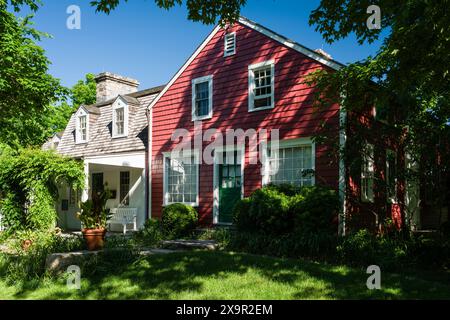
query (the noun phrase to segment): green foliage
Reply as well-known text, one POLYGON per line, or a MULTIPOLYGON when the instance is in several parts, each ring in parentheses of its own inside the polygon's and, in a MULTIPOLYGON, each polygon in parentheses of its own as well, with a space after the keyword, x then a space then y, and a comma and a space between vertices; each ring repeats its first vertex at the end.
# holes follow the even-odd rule
POLYGON ((13 233, 17 231, 34 229, 43 230, 51 228, 55 225, 57 216, 54 205, 58 197, 58 186, 65 183, 77 190, 84 186, 84 171, 82 165, 76 161, 59 155, 51 151, 43 151, 39 149, 22 149, 16 152, 9 147, 0 148, 0 189, 2 193, 0 199, 4 220, 9 232, 13 233))
POLYGON ((378 235, 373 234, 366 230, 362 230, 344 237, 337 248, 338 260, 349 265, 362 266, 377 265, 386 270, 400 270, 411 266, 420 267, 436 267, 441 268, 450 266, 450 244, 448 239, 442 238, 431 239, 422 237, 409 237, 378 235))
MULTIPOLYGON (((205 24, 213 24, 219 21, 235 22, 239 18, 240 10, 246 3, 246 0, 221 0, 217 1, 191 0, 187 0, 186 4, 188 11, 188 19, 194 21, 199 21, 205 24)), ((108 14, 117 8, 121 1, 119 0, 97 0, 91 1, 91 5, 96 7, 96 12, 104 12, 108 14)), ((173 8, 176 5, 183 5, 183 0, 155 0, 156 5, 160 8, 168 10, 173 8)), ((123 0, 123 2, 127 2, 127 0, 123 0)))
POLYGON ((77 236, 67 237, 62 237, 57 235, 54 230, 50 231, 33 231, 28 230, 16 232, 14 238, 10 244, 14 254, 0 254, 0 275, 12 283, 39 278, 45 274, 45 263, 47 255, 54 253, 61 253, 79 250, 83 250, 84 247, 82 238, 77 236), (24 250, 24 241, 31 241, 31 246, 24 250))
MULTIPOLYGON (((56 101, 66 92, 57 79, 48 74, 48 70, 50 63, 46 57, 43 49, 35 43, 47 35, 30 28, 30 16, 23 19, 17 18, 14 14, 7 11, 8 3, 4 0, 0 0, 0 114, 0 142, 6 143, 14 147, 32 145, 36 145, 36 141, 45 141, 45 115, 47 111, 47 106, 56 101)), ((23 4, 28 5, 33 9, 37 9, 36 1, 27 0, 23 1, 14 0, 10 3, 17 9, 23 4)))
POLYGON ((250 198, 245 198, 238 201, 235 206, 233 210, 233 225, 239 230, 245 230, 252 231, 256 230, 256 226, 254 222, 249 213, 250 212, 251 200, 250 198))
POLYGON ((176 203, 168 206, 164 207, 161 221, 164 233, 166 235, 171 238, 178 238, 187 236, 191 234, 194 230, 198 222, 198 214, 196 210, 192 207, 184 204, 176 203))
POLYGON ((338 214, 339 206, 339 198, 337 192, 334 190, 318 186, 306 187, 302 188, 299 195, 291 201, 291 210, 294 216, 294 224, 297 232, 305 234, 323 233, 332 234, 337 234, 337 223, 336 219, 338 214))
POLYGON ((76 214, 78 218, 82 223, 83 229, 102 229, 106 228, 108 219, 111 217, 110 210, 106 205, 108 200, 111 198, 111 191, 105 189, 104 191, 97 193, 92 193, 92 197, 93 198, 81 203, 81 213, 76 214))
POLYGON ((276 235, 288 232, 292 229, 292 217, 289 210, 290 198, 281 193, 269 188, 264 188, 255 191, 251 196, 251 202, 248 214, 249 216, 247 219, 251 220, 257 230, 264 233, 276 235))
POLYGON ((145 223, 143 228, 137 232, 134 236, 135 240, 141 245, 151 247, 159 245, 160 241, 164 239, 163 233, 162 226, 160 221, 156 219, 148 219, 145 223))
POLYGON ((323 187, 318 186, 302 188, 290 185, 270 185, 254 192, 249 199, 241 200, 236 206, 234 212, 234 220, 237 230, 243 232, 258 232, 275 235, 288 234, 292 232, 306 234, 322 233, 333 234, 337 233, 337 226, 333 220, 336 219, 339 206, 339 199, 336 191, 323 187))
POLYGON ((69 97, 72 101, 72 105, 73 109, 75 109, 82 105, 90 105, 96 103, 96 86, 95 75, 91 73, 87 73, 84 81, 80 80, 71 88, 69 97))

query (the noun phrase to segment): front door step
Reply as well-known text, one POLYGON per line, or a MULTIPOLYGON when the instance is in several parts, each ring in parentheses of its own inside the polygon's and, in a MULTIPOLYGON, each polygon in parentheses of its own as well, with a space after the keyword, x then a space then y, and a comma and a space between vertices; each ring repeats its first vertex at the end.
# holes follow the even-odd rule
POLYGON ((168 249, 189 250, 201 249, 206 250, 214 250, 218 249, 218 244, 213 240, 167 240, 161 242, 161 246, 164 248, 168 249))

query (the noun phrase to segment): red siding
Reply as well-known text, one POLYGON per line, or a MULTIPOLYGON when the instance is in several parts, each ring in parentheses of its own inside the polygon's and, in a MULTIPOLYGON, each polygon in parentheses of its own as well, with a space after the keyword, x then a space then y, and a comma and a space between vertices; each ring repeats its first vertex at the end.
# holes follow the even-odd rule
MULTIPOLYGON (((336 131, 336 139, 338 139, 339 105, 333 105, 327 110, 315 110, 312 105, 313 101, 313 89, 302 83, 306 74, 324 66, 294 50, 284 46, 262 34, 237 23, 232 29, 237 35, 236 55, 224 58, 223 53, 224 47, 223 43, 224 31, 219 31, 155 105, 153 111, 153 134, 152 203, 152 216, 160 217, 163 200, 163 189, 162 152, 172 151, 174 145, 171 141, 172 132, 178 128, 184 128, 193 132, 191 92, 191 79, 214 74, 213 111, 213 119, 203 121, 203 130, 214 128, 224 130, 231 128, 252 129, 280 129, 280 140, 313 136, 323 125, 325 120, 327 130, 336 131), (248 113, 248 66, 266 60, 275 60, 275 109, 248 113)), ((200 200, 199 213, 203 224, 212 223, 213 199, 213 165, 200 165, 199 190, 200 200)), ((327 147, 316 145, 316 181, 330 185, 337 189, 338 185, 338 167, 336 163, 331 165, 326 155, 327 147)), ((246 163, 245 168, 245 196, 249 195, 261 185, 260 165, 250 165, 246 163)), ((248 145, 246 151, 248 160, 248 145)))

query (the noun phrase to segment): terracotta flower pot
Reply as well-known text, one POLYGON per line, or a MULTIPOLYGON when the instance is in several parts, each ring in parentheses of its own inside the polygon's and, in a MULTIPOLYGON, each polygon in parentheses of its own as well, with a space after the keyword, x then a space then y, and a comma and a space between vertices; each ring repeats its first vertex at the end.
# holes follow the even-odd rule
POLYGON ((104 246, 104 241, 106 234, 106 229, 101 228, 103 229, 83 229, 82 232, 83 236, 86 241, 87 245, 89 251, 94 251, 102 249, 104 246))

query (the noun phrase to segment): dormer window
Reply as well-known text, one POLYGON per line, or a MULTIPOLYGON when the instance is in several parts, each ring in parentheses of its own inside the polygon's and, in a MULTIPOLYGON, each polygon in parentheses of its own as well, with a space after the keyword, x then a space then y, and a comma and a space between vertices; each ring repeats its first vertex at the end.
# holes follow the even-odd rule
POLYGON ((128 105, 120 98, 114 103, 113 108, 113 128, 112 133, 114 138, 124 137, 128 135, 128 105))
POLYGON ((235 54, 236 52, 236 34, 234 31, 233 33, 229 33, 225 35, 224 46, 224 57, 227 57, 235 54))
POLYGON ((76 125, 76 143, 78 144, 87 143, 88 141, 89 128, 88 125, 88 114, 84 109, 80 109, 78 113, 77 112, 76 125))

